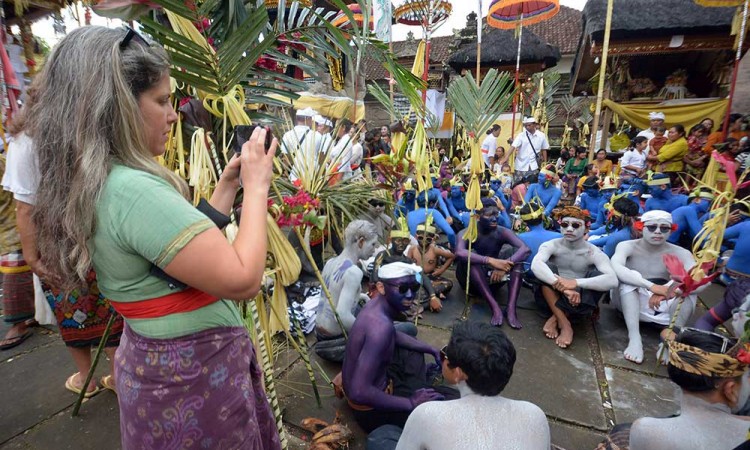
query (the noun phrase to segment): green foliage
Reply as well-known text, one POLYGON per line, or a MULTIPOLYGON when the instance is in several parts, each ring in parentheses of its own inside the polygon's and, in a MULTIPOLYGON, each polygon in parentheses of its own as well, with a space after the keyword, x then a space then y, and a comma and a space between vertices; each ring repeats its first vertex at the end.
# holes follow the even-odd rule
POLYGON ((513 79, 512 75, 507 72, 500 73, 493 69, 487 73, 479 87, 470 73, 453 81, 448 88, 447 97, 454 109, 458 120, 468 132, 480 137, 510 105, 514 94, 513 79))

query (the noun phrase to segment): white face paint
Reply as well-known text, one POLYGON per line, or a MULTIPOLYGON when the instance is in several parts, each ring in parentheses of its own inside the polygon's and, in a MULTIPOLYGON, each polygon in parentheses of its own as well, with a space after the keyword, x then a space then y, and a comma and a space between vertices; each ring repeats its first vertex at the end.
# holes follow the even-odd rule
POLYGON ((358 258, 362 260, 366 260, 373 256, 373 255, 378 245, 377 235, 371 239, 363 242, 362 243, 360 248, 359 246, 358 258))
POLYGON ((569 242, 576 242, 582 240, 587 230, 584 221, 580 219, 569 217, 564 217, 560 222, 560 230, 565 240, 569 242))
POLYGON ((671 233, 671 222, 664 220, 652 220, 645 223, 643 229, 643 239, 648 243, 654 245, 660 245, 666 242, 671 233))

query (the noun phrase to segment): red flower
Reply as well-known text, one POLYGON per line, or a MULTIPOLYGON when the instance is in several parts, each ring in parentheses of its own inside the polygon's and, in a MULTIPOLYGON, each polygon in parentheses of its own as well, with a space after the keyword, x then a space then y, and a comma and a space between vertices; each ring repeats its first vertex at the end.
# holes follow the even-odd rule
POLYGON ((741 362, 745 364, 750 364, 750 352, 747 351, 748 344, 745 344, 745 348, 739 350, 739 351, 736 356, 736 359, 741 362))

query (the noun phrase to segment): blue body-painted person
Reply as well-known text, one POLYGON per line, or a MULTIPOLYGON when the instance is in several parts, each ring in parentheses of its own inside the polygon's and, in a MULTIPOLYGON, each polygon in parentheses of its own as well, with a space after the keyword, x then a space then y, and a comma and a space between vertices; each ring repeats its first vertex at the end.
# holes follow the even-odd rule
POLYGON ((617 190, 617 179, 609 176, 603 179, 605 180, 600 185, 600 198, 597 207, 596 220, 592 223, 591 230, 596 230, 604 226, 607 219, 608 210, 607 206, 610 202, 617 190))
POLYGON ((602 197, 600 191, 599 181, 597 176, 589 176, 583 181, 582 188, 583 192, 580 196, 580 209, 588 211, 593 222, 598 218, 600 201, 602 197))
POLYGON ((511 205, 509 196, 506 196, 504 190, 503 185, 503 181, 499 176, 493 175, 490 179, 490 187, 494 192, 494 196, 498 198, 502 203, 506 210, 510 209, 511 205))
POLYGON ((645 208, 646 212, 653 210, 662 210, 670 213, 676 209, 687 204, 688 196, 679 194, 676 195, 672 193, 671 188, 672 188, 669 176, 661 173, 652 175, 651 179, 647 180, 648 190, 651 198, 646 201, 645 208))
POLYGON ((466 206, 465 197, 465 188, 463 183, 458 175, 451 182, 450 189, 448 193, 448 198, 446 202, 451 215, 455 220, 459 220, 463 225, 463 227, 467 227, 469 222, 470 214, 466 206))
POLYGON ((607 204, 607 217, 606 224, 602 229, 609 230, 608 235, 590 243, 600 246, 607 256, 611 258, 614 254, 618 244, 635 238, 635 233, 633 229, 633 224, 639 215, 638 208, 635 202, 627 198, 624 197, 615 199, 613 202, 607 204))
POLYGON ((426 222, 428 215, 432 215, 434 225, 442 231, 447 237, 452 251, 455 247, 456 241, 456 234, 442 213, 435 208, 437 201, 435 194, 431 190, 427 192, 427 200, 424 192, 419 193, 416 200, 417 204, 417 209, 407 214, 407 222, 411 236, 416 236, 417 226, 426 222))
POLYGON ((414 181, 410 178, 403 182, 403 193, 401 197, 398 201, 394 209, 394 217, 404 216, 405 217, 416 208, 416 190, 414 186, 414 181))
POLYGON ((536 199, 544 205, 545 209, 545 215, 549 216, 558 203, 563 193, 555 186, 555 182, 558 176, 555 169, 554 165, 548 165, 540 171, 538 178, 538 182, 530 186, 524 198, 525 203, 529 203, 532 199, 536 199))
POLYGON ((700 231, 706 218, 706 214, 710 208, 715 195, 711 191, 703 189, 694 190, 689 196, 691 202, 686 205, 678 208, 672 212, 673 224, 677 229, 669 235, 668 242, 677 244, 683 236, 691 242, 700 231))
POLYGON ((530 281, 535 279, 530 269, 530 265, 532 260, 537 253, 541 245, 545 242, 562 237, 560 233, 545 229, 543 224, 544 214, 544 206, 535 201, 523 205, 519 211, 520 217, 530 230, 517 236, 532 250, 524 263, 524 268, 525 278, 530 281))

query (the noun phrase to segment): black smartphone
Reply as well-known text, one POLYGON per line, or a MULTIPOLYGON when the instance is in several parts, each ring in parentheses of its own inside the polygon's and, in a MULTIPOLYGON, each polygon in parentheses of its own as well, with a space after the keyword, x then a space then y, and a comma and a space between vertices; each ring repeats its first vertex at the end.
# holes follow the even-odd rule
MULTIPOLYGON (((263 127, 263 125, 254 124, 250 125, 239 125, 234 128, 234 149, 235 153, 240 154, 242 150, 242 146, 248 141, 257 127, 263 127)), ((270 127, 264 127, 267 131, 264 146, 267 153, 273 139, 273 134, 270 127)))

